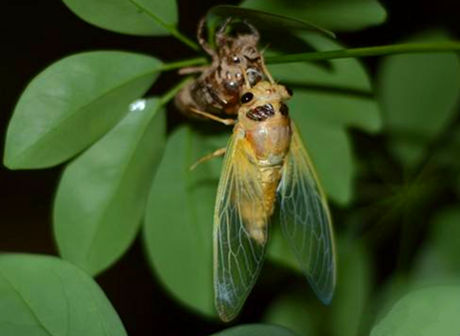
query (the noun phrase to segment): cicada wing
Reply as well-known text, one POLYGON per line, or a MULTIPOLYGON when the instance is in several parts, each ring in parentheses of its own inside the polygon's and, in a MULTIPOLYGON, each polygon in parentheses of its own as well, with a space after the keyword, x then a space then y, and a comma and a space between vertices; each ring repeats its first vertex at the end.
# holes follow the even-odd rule
POLYGON ((249 161, 247 153, 252 152, 246 140, 236 134, 227 148, 223 169, 218 188, 214 218, 214 272, 215 302, 217 311, 222 320, 229 321, 237 315, 254 285, 262 266, 267 238, 267 230, 268 220, 263 207, 263 192, 257 167, 249 161))
POLYGON ((284 236, 294 253, 313 290, 322 302, 326 304, 332 300, 336 279, 336 272, 335 251, 331 218, 326 199, 322 190, 308 154, 293 123, 292 124, 292 136, 290 148, 283 168, 282 177, 278 189, 278 193, 280 204, 280 221, 284 236))

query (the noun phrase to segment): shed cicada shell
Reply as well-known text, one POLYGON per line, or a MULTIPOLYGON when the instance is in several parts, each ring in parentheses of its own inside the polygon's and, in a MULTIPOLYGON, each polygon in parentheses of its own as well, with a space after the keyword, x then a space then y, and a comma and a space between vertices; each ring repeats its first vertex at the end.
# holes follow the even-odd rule
POLYGON ((175 97, 175 104, 181 112, 187 115, 196 117, 197 113, 191 113, 192 109, 203 111, 218 115, 237 115, 240 95, 244 82, 242 71, 252 85, 263 79, 263 58, 257 47, 260 36, 256 28, 247 22, 243 22, 247 32, 243 33, 238 32, 231 34, 227 31, 233 19, 229 18, 224 23, 217 31, 215 35, 215 49, 211 48, 204 37, 205 19, 201 20, 198 29, 197 37, 201 46, 212 58, 212 63, 208 66, 181 69, 180 73, 184 74, 197 72, 201 73, 199 77, 189 82, 175 97))
POLYGON ((284 236, 296 257, 313 290, 322 302, 329 303, 333 295, 336 278, 336 267, 332 224, 327 202, 310 159, 296 128, 289 115, 288 106, 284 103, 293 95, 286 87, 275 83, 267 71, 266 76, 269 80, 262 80, 252 86, 247 77, 240 98, 237 120, 218 118, 214 115, 203 112, 201 114, 226 124, 234 124, 233 134, 226 148, 218 150, 204 159, 225 154, 224 162, 218 187, 214 216, 214 271, 215 303, 219 316, 225 321, 229 321, 237 315, 254 285, 263 264, 270 220, 278 202, 282 231, 284 236))

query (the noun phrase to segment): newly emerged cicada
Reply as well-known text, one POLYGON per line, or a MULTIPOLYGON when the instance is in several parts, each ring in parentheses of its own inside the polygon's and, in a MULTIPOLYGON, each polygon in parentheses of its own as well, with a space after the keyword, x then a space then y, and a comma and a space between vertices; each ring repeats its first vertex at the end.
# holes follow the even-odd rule
POLYGON ((204 37, 205 20, 201 19, 198 29, 197 38, 201 46, 212 58, 212 62, 210 66, 187 68, 181 69, 180 73, 184 74, 196 72, 202 72, 198 78, 189 82, 175 97, 175 104, 182 113, 191 116, 198 116, 191 110, 199 110, 214 114, 236 115, 239 107, 239 97, 244 84, 243 71, 252 85, 263 79, 263 58, 257 47, 260 36, 256 28, 246 22, 243 22, 249 33, 238 33, 234 36, 226 32, 232 20, 228 18, 215 34, 215 49, 211 48, 204 37))
MULTIPOLYGON (((278 198, 281 225, 284 236, 295 255, 312 288, 322 302, 329 303, 333 295, 336 279, 334 246, 331 219, 326 199, 322 190, 310 159, 293 122, 289 117, 288 108, 285 102, 292 94, 285 86, 275 84, 267 71, 268 81, 261 81, 252 87, 246 80, 246 89, 240 99, 240 106, 231 139, 226 147, 204 158, 198 162, 226 153, 218 188, 214 217, 214 271, 215 303, 219 315, 225 322, 233 319, 238 313, 251 290, 262 267, 267 240, 269 223, 278 198)), ((209 118, 230 124, 229 119, 220 119, 210 114, 209 118)))

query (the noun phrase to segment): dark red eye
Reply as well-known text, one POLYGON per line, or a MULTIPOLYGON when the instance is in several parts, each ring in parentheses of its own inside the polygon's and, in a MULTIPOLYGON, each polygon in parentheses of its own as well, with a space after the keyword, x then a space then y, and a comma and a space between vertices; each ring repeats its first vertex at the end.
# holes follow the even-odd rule
POLYGON ((250 102, 253 99, 254 95, 250 92, 248 92, 244 94, 241 97, 241 103, 246 103, 250 102))

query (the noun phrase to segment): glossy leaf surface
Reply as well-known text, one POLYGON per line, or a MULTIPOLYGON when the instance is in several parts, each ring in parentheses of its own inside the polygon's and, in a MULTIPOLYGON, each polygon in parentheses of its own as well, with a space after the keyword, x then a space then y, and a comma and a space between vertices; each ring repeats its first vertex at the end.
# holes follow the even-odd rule
POLYGON ((220 173, 221 157, 201 164, 192 171, 189 167, 201 157, 225 145, 229 134, 222 131, 220 135, 209 135, 201 134, 196 130, 189 127, 180 127, 170 137, 156 177, 150 191, 145 222, 144 233, 147 251, 155 272, 165 287, 178 299, 186 305, 203 314, 215 317, 213 283, 213 263, 212 250, 214 209, 217 185, 220 173))
POLYGON ((413 291, 406 295, 394 305, 390 311, 373 329, 370 336, 382 336, 391 335, 395 336, 418 335, 422 336, 437 335, 455 335, 460 329, 460 321, 457 314, 460 310, 460 286, 441 286, 439 287, 430 287, 423 289, 413 291))
POLYGON ((348 1, 336 0, 315 0, 309 1, 297 0, 293 1, 273 0, 245 0, 242 4, 243 7, 257 9, 299 19, 309 20, 321 26, 334 31, 350 31, 362 29, 366 27, 383 23, 386 18, 386 11, 377 0, 352 0, 348 1))
MULTIPOLYGON (((412 167, 422 160, 426 146, 447 127, 454 117, 460 100, 460 63, 457 55, 446 53, 432 54, 403 55, 387 57, 381 65, 379 77, 379 99, 381 103, 386 123, 386 127, 389 133, 391 150, 406 167, 412 167)), ((443 34, 436 32, 415 37, 409 41, 443 41, 448 39, 443 34)))
POLYGON ((29 336, 82 336, 127 336, 124 328, 117 314, 100 288, 88 275, 78 268, 64 261, 54 257, 38 255, 14 254, 2 254, 0 258, 0 335, 29 336))
POLYGON ((163 35, 169 33, 165 26, 175 26, 177 23, 177 7, 176 0, 100 0, 96 1, 90 0, 63 0, 64 3, 80 18, 98 27, 121 33, 137 35, 163 35))
POLYGON ((260 8, 260 10, 226 5, 220 5, 214 7, 209 10, 207 15, 212 19, 215 16, 225 19, 229 17, 237 18, 246 20, 260 29, 274 30, 301 31, 314 31, 322 33, 330 37, 335 37, 335 34, 313 23, 306 20, 297 19, 294 17, 283 16, 276 12, 269 13, 264 10, 264 8, 260 8))
POLYGON ((261 324, 248 324, 246 325, 242 325, 230 328, 220 332, 214 334, 211 336, 296 336, 293 332, 285 328, 277 326, 271 325, 265 324, 267 325, 261 324))
POLYGON ((165 120, 157 99, 139 100, 130 105, 130 110, 124 119, 105 136, 72 162, 66 168, 59 185, 54 206, 54 227, 55 237, 62 257, 76 264, 91 274, 96 274, 108 267, 120 257, 131 244, 138 230, 145 208, 149 187, 163 152, 165 137, 165 120))
POLYGON ((15 109, 8 128, 5 147, 4 164, 11 169, 45 168, 58 164, 72 157, 91 144, 107 132, 126 114, 129 103, 144 94, 158 76, 157 71, 161 63, 153 57, 133 53, 110 51, 80 53, 58 61, 47 68, 31 81, 20 98, 15 109))

